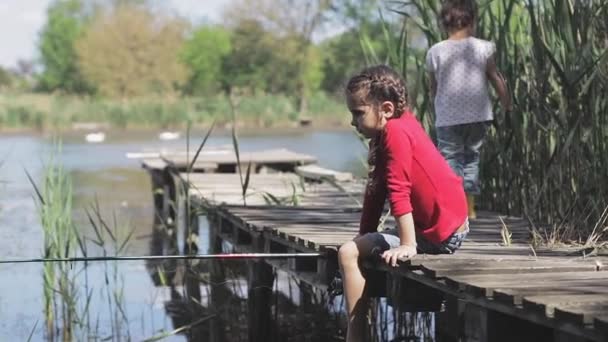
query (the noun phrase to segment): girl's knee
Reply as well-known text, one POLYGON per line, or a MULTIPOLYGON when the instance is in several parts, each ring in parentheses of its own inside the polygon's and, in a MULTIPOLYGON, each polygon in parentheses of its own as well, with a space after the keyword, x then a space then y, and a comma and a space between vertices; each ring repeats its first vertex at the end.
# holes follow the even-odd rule
POLYGON ((359 252, 358 247, 355 242, 351 241, 349 241, 340 247, 338 253, 338 257, 340 264, 342 264, 349 263, 354 261, 356 262, 359 256, 359 252))

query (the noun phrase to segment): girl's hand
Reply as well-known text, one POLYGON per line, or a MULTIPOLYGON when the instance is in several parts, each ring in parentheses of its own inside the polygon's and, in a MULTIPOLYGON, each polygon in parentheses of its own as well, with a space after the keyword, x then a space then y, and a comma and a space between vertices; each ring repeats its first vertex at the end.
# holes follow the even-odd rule
POLYGON ((392 265, 393 267, 397 267, 397 261, 400 259, 406 259, 411 258, 417 254, 416 246, 406 245, 401 245, 401 246, 387 250, 382 254, 382 257, 388 265, 392 265))

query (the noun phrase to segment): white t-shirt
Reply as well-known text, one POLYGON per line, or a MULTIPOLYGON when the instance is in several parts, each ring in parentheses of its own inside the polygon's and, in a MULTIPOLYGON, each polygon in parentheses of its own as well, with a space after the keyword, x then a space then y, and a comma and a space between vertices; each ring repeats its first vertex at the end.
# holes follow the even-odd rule
POLYGON ((495 53, 495 43, 472 37, 459 40, 445 40, 432 46, 427 53, 426 60, 426 66, 428 71, 434 74, 437 84, 437 93, 434 101, 437 127, 455 125, 476 122, 488 121, 493 119, 492 107, 489 95, 486 69, 487 59, 495 53))

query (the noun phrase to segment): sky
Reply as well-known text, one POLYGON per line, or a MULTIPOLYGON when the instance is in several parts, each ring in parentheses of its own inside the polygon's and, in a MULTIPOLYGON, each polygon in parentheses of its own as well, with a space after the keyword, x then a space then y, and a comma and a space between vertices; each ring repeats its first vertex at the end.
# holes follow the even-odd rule
MULTIPOLYGON (((32 60, 37 59, 37 47, 39 33, 46 21, 46 11, 52 0, 0 0, 0 30, 1 34, 0 47, 0 66, 13 68, 19 59, 32 60)), ((168 8, 175 11, 179 14, 196 22, 204 20, 215 22, 219 20, 223 8, 230 0, 163 0, 168 8)))

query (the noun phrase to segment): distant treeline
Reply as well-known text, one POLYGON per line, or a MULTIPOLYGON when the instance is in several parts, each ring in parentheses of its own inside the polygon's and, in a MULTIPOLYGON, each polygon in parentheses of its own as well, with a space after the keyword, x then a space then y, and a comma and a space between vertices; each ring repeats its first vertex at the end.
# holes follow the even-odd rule
POLYGON ((171 12, 166 6, 154 1, 138 0, 54 0, 47 10, 47 21, 40 34, 38 46, 40 60, 36 63, 21 61, 15 71, 0 70, 0 90, 15 92, 33 90, 39 92, 66 95, 82 95, 99 98, 123 100, 159 96, 167 98, 212 96, 236 93, 246 96, 282 96, 292 99, 298 113, 308 113, 310 98, 320 93, 337 94, 348 76, 365 65, 360 36, 370 36, 376 50, 382 55, 386 32, 399 30, 385 30, 389 22, 378 15, 379 4, 375 1, 331 0, 234 0, 226 7, 220 24, 195 24, 171 12), (323 36, 322 32, 341 32, 336 34, 323 36))

